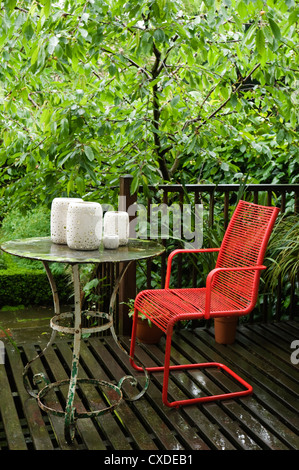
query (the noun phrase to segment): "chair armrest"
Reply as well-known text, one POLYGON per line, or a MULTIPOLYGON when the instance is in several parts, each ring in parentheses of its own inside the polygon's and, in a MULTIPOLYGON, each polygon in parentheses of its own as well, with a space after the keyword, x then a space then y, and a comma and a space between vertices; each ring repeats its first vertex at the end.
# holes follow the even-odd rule
POLYGON ((205 312, 204 316, 205 320, 210 318, 210 314, 211 292, 211 287, 213 279, 216 274, 220 272, 225 272, 246 271, 250 271, 254 270, 259 271, 266 269, 266 266, 262 265, 255 265, 257 266, 235 267, 228 267, 216 268, 211 271, 210 272, 207 277, 206 282, 206 295, 205 312))
POLYGON ((205 249, 177 249, 171 252, 168 258, 165 285, 165 289, 168 289, 169 287, 171 272, 171 268, 173 257, 179 254, 199 253, 208 252, 216 252, 220 250, 220 248, 207 248, 205 249))

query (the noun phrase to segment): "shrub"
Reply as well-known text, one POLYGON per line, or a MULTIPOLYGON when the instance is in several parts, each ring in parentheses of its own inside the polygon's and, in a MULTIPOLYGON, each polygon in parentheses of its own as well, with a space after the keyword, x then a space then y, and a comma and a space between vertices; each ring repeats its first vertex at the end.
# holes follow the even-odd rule
MULTIPOLYGON (((32 305, 51 305, 53 301, 52 294, 46 273, 41 270, 30 270, 18 267, 14 268, 10 267, 5 270, 0 270, 0 308, 8 305, 12 306, 19 305, 23 305, 27 306, 32 305)), ((60 302, 67 303, 70 297, 70 290, 68 280, 66 276, 62 274, 57 274, 55 278, 60 299, 60 302)))
MULTIPOLYGON (((48 279, 40 261, 31 260, 10 255, 6 253, 2 253, 0 257, 0 307, 9 306, 51 305, 53 301, 52 294, 48 279)), ((44 206, 39 206, 29 211, 23 212, 20 210, 14 209, 5 216, 2 222, 0 236, 1 242, 9 240, 35 237, 50 236, 50 210, 44 206)), ((55 279, 61 303, 68 303, 71 294, 71 290, 69 284, 69 275, 66 274, 63 264, 55 263, 51 263, 50 267, 55 279)))
MULTIPOLYGON (((50 210, 42 205, 24 213, 20 210, 14 209, 7 214, 3 219, 0 234, 1 243, 2 242, 9 240, 37 237, 48 236, 50 235, 50 210)), ((0 260, 0 269, 5 269, 5 266, 10 267, 19 266, 23 268, 38 270, 41 268, 40 262, 27 259, 19 258, 6 254, 2 254, 0 260)))

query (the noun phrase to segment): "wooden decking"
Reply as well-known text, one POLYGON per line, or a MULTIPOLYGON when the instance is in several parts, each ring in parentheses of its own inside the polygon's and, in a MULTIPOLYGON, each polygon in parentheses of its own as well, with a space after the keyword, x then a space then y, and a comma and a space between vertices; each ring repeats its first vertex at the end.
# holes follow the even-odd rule
MULTIPOLYGON (((162 404, 161 395, 162 374, 154 374, 148 392, 140 400, 133 402, 123 401, 114 411, 96 418, 78 420, 76 436, 73 446, 66 445, 63 430, 63 418, 48 415, 40 409, 34 398, 28 396, 22 384, 22 367, 46 345, 49 338, 49 328, 44 325, 35 326, 33 321, 31 327, 25 329, 11 328, 13 337, 19 347, 19 353, 5 340, 6 347, 5 364, 0 366, 0 449, 5 450, 64 450, 68 449, 87 450, 126 451, 146 450, 154 452, 171 451, 220 450, 242 449, 247 450, 299 450, 299 366, 291 363, 291 342, 299 339, 299 322, 293 322, 239 327, 235 344, 230 346, 217 345, 214 341, 213 329, 182 330, 176 334, 172 356, 174 361, 220 361, 230 366, 254 387, 254 395, 240 399, 185 407, 179 410, 167 408, 162 404)), ((132 373, 127 356, 120 350, 111 337, 89 337, 82 344, 80 377, 91 377, 116 382, 124 375, 132 373)), ((208 371, 193 371, 188 374, 179 372, 172 375, 170 391, 173 396, 180 397, 186 394, 198 395, 201 389, 211 393, 221 390, 233 390, 236 385, 220 371, 212 369, 208 371)), ((72 344, 71 338, 58 337, 42 359, 35 361, 32 366, 32 373, 45 372, 52 382, 68 378, 72 344)), ((76 397, 78 410, 104 406, 105 401, 112 398, 108 389, 102 391, 91 385, 81 385, 76 397)), ((163 338, 158 346, 138 347, 138 360, 151 364, 162 363, 163 338)), ((63 407, 65 391, 62 387, 55 391, 55 398, 50 393, 47 399, 58 407, 63 407)), ((120 342, 128 349, 129 338, 123 337, 120 342)), ((125 392, 132 395, 133 388, 126 384, 125 392)))

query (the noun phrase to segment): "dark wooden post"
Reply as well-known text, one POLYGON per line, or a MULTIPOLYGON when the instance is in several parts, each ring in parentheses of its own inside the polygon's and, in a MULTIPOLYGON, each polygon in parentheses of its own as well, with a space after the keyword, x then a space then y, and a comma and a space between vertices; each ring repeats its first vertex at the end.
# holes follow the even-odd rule
MULTIPOLYGON (((136 264, 135 262, 130 265, 120 285, 119 292, 119 335, 130 335, 132 322, 131 319, 128 315, 129 310, 128 306, 122 303, 135 298, 136 294, 136 264)), ((137 201, 137 194, 131 195, 130 188, 133 177, 130 175, 127 175, 120 177, 119 206, 119 210, 129 212, 129 217, 130 223, 135 218, 134 209, 134 205, 137 201), (131 211, 128 209, 131 208, 131 211)), ((133 224, 130 224, 130 229, 129 238, 135 238, 136 236, 133 224)), ((120 269, 124 266, 121 262, 120 269)))

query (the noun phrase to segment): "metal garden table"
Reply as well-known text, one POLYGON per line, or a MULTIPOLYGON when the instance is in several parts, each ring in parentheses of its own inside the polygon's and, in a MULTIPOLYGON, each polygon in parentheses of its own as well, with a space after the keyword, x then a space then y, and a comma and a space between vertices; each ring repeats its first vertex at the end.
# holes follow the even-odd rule
MULTIPOLYGON (((80 352, 81 335, 94 333, 110 329, 113 337, 119 347, 127 354, 119 342, 114 329, 113 315, 119 286, 130 264, 134 261, 157 256, 163 253, 164 247, 155 241, 130 239, 127 246, 122 246, 115 250, 104 249, 102 245, 98 250, 88 251, 78 251, 70 249, 67 245, 52 244, 50 237, 43 237, 9 241, 2 244, 1 249, 9 254, 34 260, 39 260, 43 263, 52 291, 54 307, 54 315, 50 323, 52 330, 51 337, 45 349, 26 365, 23 374, 25 388, 30 395, 37 399, 40 407, 48 413, 64 417, 65 421, 65 438, 69 444, 73 441, 75 434, 75 424, 77 419, 98 416, 114 409, 123 400, 122 387, 124 380, 130 379, 133 385, 138 384, 133 376, 124 376, 117 385, 104 381, 93 379, 78 379, 78 372, 80 352), (97 264, 108 263, 122 263, 122 268, 115 282, 110 301, 108 313, 88 311, 81 311, 80 290, 80 278, 79 265, 89 263, 97 264), (36 394, 32 389, 27 375, 32 362, 41 357, 53 342, 56 336, 57 331, 74 334, 73 354, 70 378, 59 382, 51 383, 43 373, 34 375, 34 385, 44 380, 45 386, 36 394), (118 394, 118 401, 103 409, 92 411, 78 412, 74 406, 76 387, 78 383, 88 383, 113 389, 118 394), (71 265, 73 274, 74 298, 74 312, 61 313, 58 293, 55 281, 49 266, 52 261, 71 265), (46 405, 43 400, 44 396, 52 389, 65 384, 69 384, 66 406, 64 411, 57 410, 46 405), (105 324, 86 328, 81 326, 83 314, 102 319, 105 324), (68 320, 73 317, 73 327, 62 325, 63 321, 68 320)), ((143 390, 136 396, 129 400, 136 400, 142 396, 148 387, 148 375, 145 369, 146 381, 143 390)))

